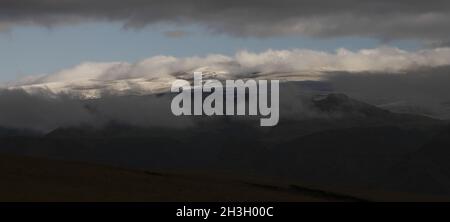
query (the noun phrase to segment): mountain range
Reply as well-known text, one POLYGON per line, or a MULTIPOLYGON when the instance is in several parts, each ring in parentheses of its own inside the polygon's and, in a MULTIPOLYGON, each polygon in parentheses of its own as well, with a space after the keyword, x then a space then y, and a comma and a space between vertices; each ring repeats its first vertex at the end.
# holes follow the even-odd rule
MULTIPOLYGON (((191 124, 182 127, 142 126, 131 125, 118 121, 111 121, 101 126, 84 125, 61 127, 42 134, 25 131, 14 131, 3 129, 0 141, 0 152, 74 161, 81 161, 137 169, 205 172, 209 174, 223 175, 249 176, 293 183, 308 184, 328 190, 346 191, 348 193, 362 192, 369 199, 374 192, 394 192, 402 196, 431 195, 450 198, 450 165, 445 161, 450 143, 448 136, 450 127, 447 121, 414 114, 396 113, 353 99, 343 94, 315 90, 314 96, 297 98, 303 108, 314 114, 295 116, 295 112, 282 114, 279 125, 271 128, 260 128, 254 119, 227 117, 204 117, 188 118, 191 124)), ((98 100, 85 100, 91 112, 97 112, 95 108, 98 100)), ((125 96, 129 99, 146 99, 146 96, 125 96)), ((312 83, 304 83, 310 87, 312 83)))

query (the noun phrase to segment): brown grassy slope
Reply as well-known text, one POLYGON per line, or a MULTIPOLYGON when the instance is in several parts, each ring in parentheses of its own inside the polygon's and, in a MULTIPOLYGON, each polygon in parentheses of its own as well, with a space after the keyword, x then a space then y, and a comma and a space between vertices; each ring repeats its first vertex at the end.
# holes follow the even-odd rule
POLYGON ((8 155, 1 154, 0 159, 0 201, 255 201, 259 200, 270 201, 314 201, 341 200, 340 197, 317 195, 317 193, 305 193, 294 190, 214 177, 194 175, 181 175, 129 170, 81 163, 76 163, 8 155))

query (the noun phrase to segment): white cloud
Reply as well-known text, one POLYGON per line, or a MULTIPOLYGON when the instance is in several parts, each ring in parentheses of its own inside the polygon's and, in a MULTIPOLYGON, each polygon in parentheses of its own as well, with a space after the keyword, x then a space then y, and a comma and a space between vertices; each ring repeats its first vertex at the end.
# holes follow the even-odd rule
POLYGON ((255 73, 260 74, 259 78, 269 79, 310 80, 317 80, 326 77, 327 72, 338 71, 354 73, 367 72, 402 73, 422 67, 436 67, 450 65, 450 48, 425 49, 416 51, 408 51, 387 47, 353 51, 346 49, 339 49, 334 52, 317 51, 305 49, 279 50, 269 50, 259 53, 244 51, 237 52, 234 56, 229 56, 216 54, 203 57, 191 57, 155 56, 135 63, 119 62, 100 63, 88 62, 50 74, 31 77, 7 84, 8 89, 23 89, 30 93, 40 92, 46 90, 53 94, 71 94, 86 98, 97 98, 105 94, 125 94, 134 93, 145 94, 158 93, 168 90, 172 81, 182 75, 188 75, 195 71, 214 71, 219 74, 218 78, 231 79, 244 77, 253 78, 255 73))
POLYGON ((411 52, 406 51, 395 48, 382 47, 373 49, 365 49, 357 51, 352 51, 345 49, 339 49, 334 53, 300 49, 275 51, 271 50, 261 53, 252 53, 244 51, 236 54, 236 61, 244 67, 251 68, 257 71, 266 72, 289 71, 293 72, 306 70, 315 71, 344 71, 353 72, 370 71, 368 72, 385 71, 396 72, 424 66, 431 67, 446 65, 450 65, 450 48, 446 48, 428 49, 411 52))

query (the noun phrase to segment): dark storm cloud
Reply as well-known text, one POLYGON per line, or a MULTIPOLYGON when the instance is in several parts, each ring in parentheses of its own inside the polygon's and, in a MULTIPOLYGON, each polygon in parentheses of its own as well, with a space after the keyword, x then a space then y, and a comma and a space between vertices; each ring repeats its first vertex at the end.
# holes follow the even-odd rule
POLYGON ((344 36, 366 36, 375 37, 385 40, 407 38, 421 39, 431 42, 447 41, 450 36, 450 2, 446 0, 421 1, 401 0, 394 1, 388 0, 343 0, 339 1, 319 0, 252 0, 240 1, 220 0, 216 1, 206 0, 130 0, 126 1, 112 0, 1 0, 0 4, 0 30, 19 24, 37 24, 47 26, 62 24, 68 24, 92 20, 115 21, 123 22, 125 27, 137 28, 156 23, 194 24, 201 25, 213 32, 222 33, 238 36, 256 36, 260 37, 296 34, 325 37, 344 36))

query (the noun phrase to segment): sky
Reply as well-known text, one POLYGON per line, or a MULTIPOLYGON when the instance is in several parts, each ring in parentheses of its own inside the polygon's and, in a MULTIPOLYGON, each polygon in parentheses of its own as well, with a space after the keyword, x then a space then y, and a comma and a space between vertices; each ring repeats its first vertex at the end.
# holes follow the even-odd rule
POLYGON ((326 0, 314 1, 303 0, 299 1, 221 1, 178 1, 174 0, 166 1, 155 0, 149 1, 134 0, 125 2, 113 0, 76 1, 32 0, 5 0, 0 3, 0 82, 12 81, 31 75, 45 75, 86 62, 105 62, 120 61, 134 63, 153 56, 164 55, 180 57, 205 56, 212 54, 220 54, 231 56, 240 51, 245 50, 257 53, 272 49, 276 50, 309 49, 319 51, 333 52, 340 48, 355 50, 389 46, 411 51, 432 46, 445 46, 450 35, 445 29, 450 29, 447 15, 448 3, 438 0, 435 4, 411 1, 395 3, 388 1, 359 1, 345 0, 338 4, 326 0))
POLYGON ((47 74, 88 61, 102 62, 117 61, 135 62, 155 55, 164 55, 184 57, 191 56, 204 56, 210 54, 219 54, 232 55, 239 51, 244 50, 259 52, 269 49, 286 49, 301 48, 326 51, 333 51, 339 48, 345 48, 353 50, 376 47, 380 45, 389 45, 408 50, 413 50, 421 47, 420 42, 409 40, 394 41, 386 43, 373 38, 349 37, 342 37, 330 39, 299 36, 265 37, 239 37, 222 34, 209 33, 200 27, 190 26, 182 27, 182 32, 179 27, 164 27, 152 26, 136 30, 125 30, 120 23, 92 22, 85 24, 78 24, 66 27, 58 27, 22 26, 0 33, 0 81, 10 81, 30 75, 47 74))

